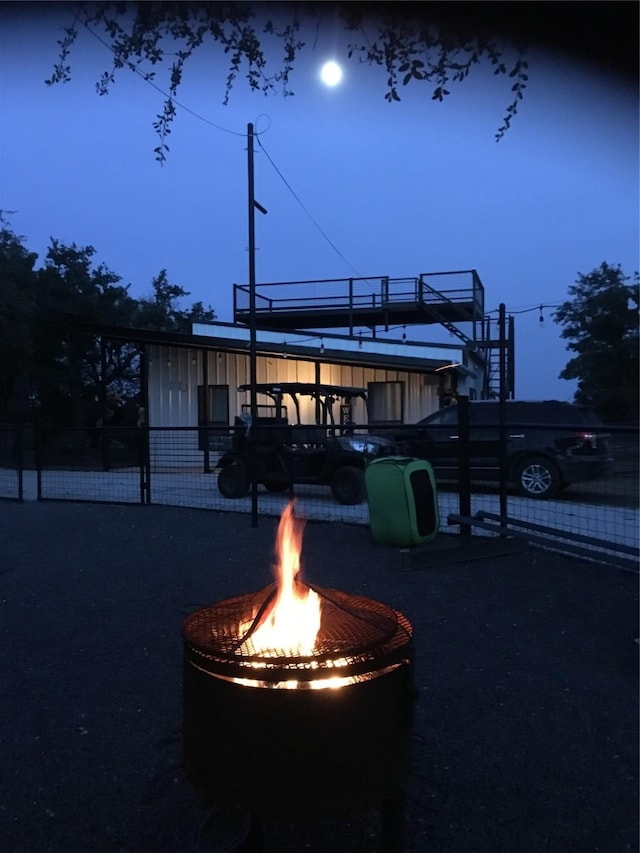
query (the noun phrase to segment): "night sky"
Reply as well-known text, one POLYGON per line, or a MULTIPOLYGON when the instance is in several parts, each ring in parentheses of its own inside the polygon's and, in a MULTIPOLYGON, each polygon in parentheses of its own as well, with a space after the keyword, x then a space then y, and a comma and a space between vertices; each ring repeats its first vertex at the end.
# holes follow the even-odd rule
MULTIPOLYGON (((469 10, 518 38, 524 29, 535 41, 528 51, 529 83, 518 115, 502 142, 494 138, 509 102, 511 81, 483 67, 462 84, 453 84, 445 103, 433 102, 429 85, 413 84, 401 91, 401 103, 385 102, 385 71, 345 61, 343 84, 330 90, 319 81, 319 68, 326 59, 346 60, 347 36, 327 13, 295 67, 292 97, 253 93, 239 80, 224 107, 225 60, 212 52, 200 53, 187 69, 166 165, 159 166, 152 152, 158 141, 151 126, 162 106, 162 95, 134 74, 120 76, 108 97, 95 95, 95 82, 109 64, 109 51, 89 32, 83 31, 71 56, 72 82, 50 88, 44 84, 57 58, 57 41, 72 18, 68 8, 57 4, 0 4, 0 208, 31 251, 43 258, 50 239, 96 247, 96 259, 118 274, 136 298, 150 294, 152 278, 166 267, 169 279, 215 310, 220 320, 232 321, 232 283, 248 281, 246 124, 253 122, 260 140, 255 157, 256 197, 269 211, 256 219, 256 275, 258 282, 367 276, 414 277, 421 273, 476 268, 486 288, 486 311, 494 311, 502 301, 516 318, 516 397, 570 399, 576 386, 557 377, 570 356, 550 315, 580 273, 588 273, 605 260, 631 275, 639 265, 637 3, 422 4, 462 18, 470 27, 469 10)), ((451 341, 447 332, 436 327, 413 327, 410 338, 451 341)))

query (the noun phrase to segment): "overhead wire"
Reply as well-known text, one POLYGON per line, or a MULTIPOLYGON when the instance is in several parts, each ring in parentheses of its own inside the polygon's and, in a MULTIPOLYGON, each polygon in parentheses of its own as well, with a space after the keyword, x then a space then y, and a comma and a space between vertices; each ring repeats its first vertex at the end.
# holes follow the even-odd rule
MULTIPOLYGON (((534 306, 518 310, 514 310, 506 309, 507 313, 514 315, 529 313, 535 311, 539 311, 542 309, 552 309, 561 307, 561 304, 555 304, 539 303, 534 306)), ((490 314, 499 313, 499 307, 485 313, 490 314)))
POLYGON ((323 237, 346 265, 361 278, 365 278, 350 262, 342 253, 328 236, 308 210, 300 198, 291 186, 271 157, 265 148, 259 136, 256 137, 259 146, 265 155, 270 164, 299 205, 305 214, 323 237))
MULTIPOLYGON (((136 74, 146 83, 168 100, 197 119, 221 131, 235 136, 246 137, 246 132, 236 131, 218 124, 206 118, 193 110, 181 102, 157 85, 154 81, 144 74, 132 62, 126 62, 127 67, 136 74)), ((63 6, 74 18, 79 23, 111 53, 116 54, 109 43, 105 40, 85 21, 81 18, 75 10, 67 5, 63 6)))
MULTIPOLYGON (((255 138, 270 164, 313 225, 345 264, 360 278, 364 278, 361 272, 357 270, 338 248, 311 214, 285 177, 263 145, 260 137, 270 129, 271 123, 263 133, 255 133, 255 138)), ((202 122, 216 129, 229 134, 246 138, 246 133, 232 130, 206 118, 169 94, 143 73, 132 63, 128 62, 127 67, 165 98, 173 104, 202 122)), ((113 54, 113 48, 69 6, 64 6, 74 19, 80 24, 109 51, 113 54)))

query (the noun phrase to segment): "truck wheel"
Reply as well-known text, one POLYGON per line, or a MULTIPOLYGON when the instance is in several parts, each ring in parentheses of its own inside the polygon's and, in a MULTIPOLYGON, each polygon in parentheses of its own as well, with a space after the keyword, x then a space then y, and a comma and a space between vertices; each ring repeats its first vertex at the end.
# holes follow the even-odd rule
POLYGON ((554 463, 542 456, 533 456, 519 464, 515 470, 514 480, 518 491, 521 495, 538 499, 548 499, 554 497, 560 489, 561 481, 558 469, 554 463))
POLYGON ((365 496, 365 485, 364 474, 362 470, 354 466, 344 466, 335 471, 331 481, 331 490, 334 497, 338 502, 344 505, 354 505, 362 502, 365 496))
POLYGON ((222 468, 218 476, 217 483, 218 489, 225 498, 234 499, 244 497, 248 494, 250 485, 245 466, 240 463, 233 463, 222 468))

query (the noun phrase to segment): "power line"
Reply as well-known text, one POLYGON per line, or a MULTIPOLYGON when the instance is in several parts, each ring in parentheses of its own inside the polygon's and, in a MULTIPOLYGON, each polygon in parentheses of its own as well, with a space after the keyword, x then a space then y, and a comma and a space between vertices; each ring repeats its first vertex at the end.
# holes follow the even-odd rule
MULTIPOLYGON (((300 198, 293 189, 262 144, 259 133, 255 133, 255 138, 273 168, 313 225, 346 265, 361 278, 365 277, 356 269, 337 247, 322 228, 306 207, 300 198)), ((202 122, 216 129, 231 135, 245 137, 245 133, 229 129, 210 120, 193 110, 158 86, 154 81, 144 74, 132 62, 127 62, 127 67, 170 102, 202 122)), ((72 8, 66 6, 67 11, 92 35, 111 53, 116 54, 110 44, 106 41, 85 22, 79 16, 72 8)))
POLYGON ((351 269, 361 278, 364 278, 361 273, 357 270, 335 245, 321 227, 305 206, 277 166, 269 154, 258 136, 257 139, 258 144, 267 158, 269 162, 289 191, 300 206, 305 214, 323 237, 343 261, 351 269))
MULTIPOLYGON (((151 79, 140 71, 132 62, 126 62, 127 67, 158 92, 166 99, 197 119, 221 131, 235 136, 246 137, 246 133, 229 129, 210 120, 183 104, 160 87, 151 79)), ((72 16, 111 53, 115 55, 113 48, 78 15, 76 11, 69 7, 65 6, 72 16)))

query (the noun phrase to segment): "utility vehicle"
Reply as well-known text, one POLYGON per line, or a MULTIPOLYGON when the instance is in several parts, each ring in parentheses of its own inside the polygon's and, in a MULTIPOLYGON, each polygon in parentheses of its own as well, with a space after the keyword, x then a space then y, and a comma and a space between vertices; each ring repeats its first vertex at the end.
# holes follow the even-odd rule
MULTIPOLYGON (((314 383, 271 383, 256 385, 256 392, 269 398, 273 403, 259 406, 256 421, 252 421, 249 404, 243 404, 241 415, 235 418, 231 449, 223 454, 219 461, 218 489, 227 498, 246 497, 253 481, 274 492, 285 491, 295 484, 310 484, 327 485, 338 502, 347 505, 361 503, 365 497, 364 469, 371 459, 394 453, 395 445, 390 439, 365 433, 356 433, 352 416, 354 400, 360 399, 367 403, 367 389, 314 383), (315 401, 315 424, 301 423, 301 401, 305 397, 315 401), (339 403, 339 415, 337 423, 333 407, 339 403), (289 414, 292 408, 296 414, 292 423, 289 414)), ((251 385, 240 385, 238 392, 250 391, 251 385)))

